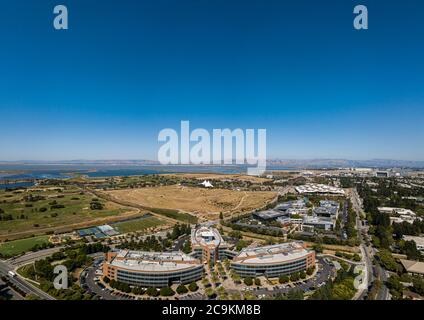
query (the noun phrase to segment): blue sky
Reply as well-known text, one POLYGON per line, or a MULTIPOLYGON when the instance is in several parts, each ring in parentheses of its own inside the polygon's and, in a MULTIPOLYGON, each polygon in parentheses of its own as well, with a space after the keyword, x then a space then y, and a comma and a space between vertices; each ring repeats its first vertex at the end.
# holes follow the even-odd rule
POLYGON ((65 1, 17 0, 2 4, 0 12, 0 112, 1 117, 0 160, 119 159, 155 159, 158 147, 157 136, 162 128, 179 128, 180 120, 190 120, 192 128, 266 128, 268 137, 268 158, 337 158, 360 159, 385 158, 415 160, 424 160, 424 4, 421 0, 387 1, 321 0, 317 1, 215 0, 123 0, 117 1, 71 0, 65 1), (369 10, 369 31, 353 30, 353 6, 366 3, 369 10), (69 11, 69 31, 53 30, 53 7, 58 4, 66 4, 69 11))

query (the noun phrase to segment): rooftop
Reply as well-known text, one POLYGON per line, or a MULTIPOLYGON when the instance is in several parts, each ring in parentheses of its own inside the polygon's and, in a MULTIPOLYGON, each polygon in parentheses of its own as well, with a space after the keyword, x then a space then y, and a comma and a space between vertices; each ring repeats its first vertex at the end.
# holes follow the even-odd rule
POLYGON ((400 261, 407 272, 414 273, 424 274, 424 262, 415 261, 411 260, 405 260, 401 259, 400 261))
POLYGON ((191 268, 200 264, 199 260, 192 257, 181 252, 150 252, 136 251, 121 250, 117 254, 110 262, 111 265, 121 268, 142 272, 161 272, 181 270, 191 268))
POLYGON ((267 220, 273 219, 277 218, 286 214, 285 212, 274 210, 264 210, 266 211, 262 211, 254 213, 254 215, 262 219, 267 220))
POLYGON ((294 260, 301 258, 312 252, 305 249, 302 242, 289 242, 291 243, 286 243, 267 246, 254 248, 247 248, 243 249, 237 257, 235 257, 233 261, 237 263, 250 264, 271 264, 289 261, 294 260))
POLYGON ((405 235, 403 237, 404 240, 409 241, 413 241, 415 242, 417 246, 424 246, 424 237, 413 236, 409 236, 405 235))
POLYGON ((344 195, 345 193, 343 189, 327 185, 319 184, 306 184, 308 185, 304 185, 295 187, 296 191, 301 194, 306 193, 320 193, 335 194, 339 194, 344 195))
POLYGON ((214 228, 210 227, 203 226, 192 230, 191 235, 191 241, 193 246, 211 246, 216 247, 225 243, 221 236, 218 230, 214 228))
POLYGON ((402 215, 414 216, 416 215, 412 210, 403 208, 387 207, 378 207, 379 212, 384 213, 388 213, 402 215))

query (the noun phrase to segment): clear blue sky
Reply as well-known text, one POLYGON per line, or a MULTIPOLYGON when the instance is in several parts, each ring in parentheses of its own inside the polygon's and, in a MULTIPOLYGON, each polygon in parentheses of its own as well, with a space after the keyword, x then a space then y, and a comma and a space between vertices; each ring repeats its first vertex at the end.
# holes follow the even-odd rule
POLYGON ((162 128, 179 128, 180 120, 190 120, 192 128, 264 128, 268 130, 268 158, 338 158, 361 159, 384 158, 424 160, 424 2, 420 0, 389 1, 317 0, 276 1, 256 0, 121 0, 117 1, 71 0, 63 1, 15 0, 2 2, 0 10, 0 112, 1 117, 0 160, 40 159, 155 159, 158 146, 157 135, 162 128), (353 30, 353 7, 358 4, 369 5, 369 31, 353 30), (69 10, 69 31, 53 30, 53 6, 66 3, 69 10))

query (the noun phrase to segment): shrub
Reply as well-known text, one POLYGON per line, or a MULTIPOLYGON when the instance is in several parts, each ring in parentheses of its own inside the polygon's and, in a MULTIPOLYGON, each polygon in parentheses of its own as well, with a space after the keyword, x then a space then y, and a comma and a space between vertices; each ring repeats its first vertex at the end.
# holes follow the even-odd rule
POLYGON ((289 277, 286 275, 280 275, 279 279, 279 283, 282 284, 289 282, 289 277))
POLYGON ((150 296, 156 297, 160 294, 159 293, 156 289, 157 288, 152 287, 149 287, 146 291, 146 294, 150 296))
POLYGON ((248 286, 254 285, 253 284, 253 279, 250 277, 248 277, 244 279, 244 284, 248 286))
POLYGON ((290 275, 290 280, 293 282, 295 282, 299 280, 300 278, 300 277, 299 273, 292 273, 294 274, 290 275))
POLYGON ((176 290, 178 294, 184 294, 188 292, 188 291, 187 287, 181 284, 181 285, 178 286, 176 290))
POLYGON ((93 201, 95 202, 91 202, 90 205, 90 209, 93 210, 103 210, 104 207, 103 204, 97 201, 93 201))
POLYGON ((188 287, 191 292, 194 292, 198 290, 198 286, 197 286, 196 282, 191 282, 193 283, 190 283, 189 287, 188 287))
POLYGON ((160 295, 163 296, 172 296, 176 293, 171 289, 173 288, 168 287, 164 287, 160 289, 160 295))

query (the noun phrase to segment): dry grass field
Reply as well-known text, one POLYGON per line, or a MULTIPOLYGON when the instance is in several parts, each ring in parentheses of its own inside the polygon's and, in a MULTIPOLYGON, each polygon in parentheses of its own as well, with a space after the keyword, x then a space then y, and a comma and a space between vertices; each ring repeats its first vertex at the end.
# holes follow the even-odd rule
POLYGON ((193 214, 202 219, 217 219, 221 211, 226 217, 236 212, 249 211, 261 207, 265 205, 275 198, 276 193, 272 192, 259 192, 237 191, 221 189, 208 189, 192 187, 187 187, 176 185, 166 186, 148 188, 130 189, 109 191, 106 193, 117 199, 137 204, 143 206, 151 208, 171 209, 193 214))

